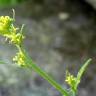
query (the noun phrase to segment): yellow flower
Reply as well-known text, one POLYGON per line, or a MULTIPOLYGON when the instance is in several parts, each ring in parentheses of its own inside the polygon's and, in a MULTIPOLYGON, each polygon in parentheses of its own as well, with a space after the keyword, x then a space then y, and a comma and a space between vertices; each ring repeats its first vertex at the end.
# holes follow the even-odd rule
POLYGON ((21 33, 17 33, 16 35, 14 32, 10 38, 12 43, 17 44, 15 45, 20 45, 22 41, 24 38, 24 37, 21 33))
POLYGON ((0 34, 2 35, 10 33, 9 30, 12 24, 13 20, 13 19, 8 16, 1 16, 0 19, 0 34))
MULTIPOLYGON (((10 42, 16 45, 16 46, 19 45, 20 46, 22 42, 22 41, 24 38, 23 34, 22 33, 23 25, 21 29, 22 30, 18 30, 18 28, 16 28, 13 24, 14 19, 9 17, 10 16, 1 16, 0 19, 0 35, 4 35, 3 36, 7 38, 5 39, 9 39, 9 43, 10 42)), ((22 51, 18 52, 17 55, 13 58, 13 62, 14 61, 18 64, 22 66, 26 65, 25 64, 25 57, 22 51)))
POLYGON ((20 66, 25 66, 26 65, 25 62, 25 54, 24 56, 23 52, 20 51, 21 52, 17 53, 17 55, 13 58, 13 62, 14 61, 20 66))
POLYGON ((11 18, 8 16, 1 16, 0 19, 0 23, 1 21, 4 25, 5 24, 9 23, 13 21, 13 18, 11 18))
POLYGON ((13 21, 13 19, 8 16, 1 16, 0 19, 0 23, 1 23, 4 28, 5 26, 5 28, 10 26, 10 25, 13 21))
POLYGON ((72 75, 67 71, 66 72, 66 79, 65 80, 70 87, 74 90, 75 90, 75 86, 77 78, 72 75))
POLYGON ((11 19, 9 16, 1 16, 0 19, 0 35, 2 35, 6 37, 6 38, 10 40, 8 41, 16 45, 20 45, 22 41, 24 38, 23 33, 22 35, 21 29, 19 34, 19 32, 18 30, 17 32, 18 28, 14 27, 13 22, 14 21, 12 17, 11 19))

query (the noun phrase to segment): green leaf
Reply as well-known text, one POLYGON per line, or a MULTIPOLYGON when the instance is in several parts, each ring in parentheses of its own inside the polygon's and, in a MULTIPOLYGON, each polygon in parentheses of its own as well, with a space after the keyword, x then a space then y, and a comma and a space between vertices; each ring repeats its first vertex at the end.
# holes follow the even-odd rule
POLYGON ((83 66, 82 66, 77 75, 77 79, 75 87, 76 90, 78 86, 78 85, 80 82, 82 76, 86 69, 86 68, 90 63, 92 59, 88 59, 83 66))
POLYGON ((0 59, 0 64, 5 64, 5 62, 1 60, 0 59))
POLYGON ((26 0, 0 0, 0 7, 4 7, 13 6, 25 1, 26 0))

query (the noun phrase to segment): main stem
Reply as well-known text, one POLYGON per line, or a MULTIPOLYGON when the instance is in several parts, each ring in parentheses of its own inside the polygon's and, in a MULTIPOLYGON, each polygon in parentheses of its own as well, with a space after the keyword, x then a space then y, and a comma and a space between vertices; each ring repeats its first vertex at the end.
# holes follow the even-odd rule
POLYGON ((42 77, 46 80, 55 88, 64 96, 68 96, 68 94, 67 90, 62 88, 61 85, 60 85, 55 81, 44 71, 34 63, 33 62, 32 60, 25 51, 24 49, 19 47, 19 52, 21 50, 24 54, 26 58, 27 64, 25 65, 29 68, 31 68, 36 72, 42 77))
POLYGON ((55 88, 61 93, 66 96, 68 96, 68 93, 65 91, 67 90, 65 90, 55 81, 46 73, 39 67, 35 64, 31 62, 30 64, 31 64, 32 69, 36 72, 46 80, 55 88))

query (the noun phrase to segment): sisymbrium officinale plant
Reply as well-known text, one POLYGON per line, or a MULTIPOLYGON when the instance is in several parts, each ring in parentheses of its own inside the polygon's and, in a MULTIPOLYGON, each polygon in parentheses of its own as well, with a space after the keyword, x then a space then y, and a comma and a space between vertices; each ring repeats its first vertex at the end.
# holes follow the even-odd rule
MULTIPOLYGON (((90 63, 91 59, 88 59, 85 63, 80 69, 76 77, 72 75, 67 71, 66 72, 66 77, 65 81, 70 87, 69 89, 65 88, 64 88, 54 80, 44 71, 38 66, 35 64, 26 51, 23 46, 23 42, 22 41, 24 40, 25 36, 23 34, 23 29, 24 25, 22 25, 22 27, 20 29, 14 26, 15 18, 15 13, 13 9, 13 16, 12 18, 8 16, 1 16, 0 19, 0 35, 4 37, 5 37, 6 41, 7 41, 11 44, 12 44, 17 47, 18 51, 19 52, 17 52, 15 57, 13 57, 13 61, 16 62, 14 63, 21 67, 28 68, 33 70, 42 77, 46 80, 55 88, 63 95, 61 96, 76 96, 78 92, 78 86, 81 80, 81 78, 86 68, 90 63)), ((5 63, 5 62, 1 60, 0 62, 1 64, 5 63)))

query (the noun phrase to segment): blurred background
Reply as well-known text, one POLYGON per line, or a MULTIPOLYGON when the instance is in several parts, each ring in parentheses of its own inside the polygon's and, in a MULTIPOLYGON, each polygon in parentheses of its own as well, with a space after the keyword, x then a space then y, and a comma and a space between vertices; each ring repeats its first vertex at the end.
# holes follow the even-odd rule
MULTIPOLYGON (((12 8, 15 9, 16 15, 16 23, 15 25, 20 27, 23 24, 25 24, 24 33, 26 37, 24 41, 24 45, 26 49, 32 58, 36 63, 39 66, 49 74, 55 80, 63 86, 61 87, 68 87, 64 81, 65 77, 65 72, 67 68, 72 74, 76 75, 79 69, 88 58, 92 58, 92 60, 91 64, 87 69, 81 81, 79 88, 78 96, 96 96, 96 0, 0 0, 0 15, 8 15, 12 17, 12 8)), ((34 71, 19 67, 12 62, 12 57, 15 56, 16 51, 15 47, 4 42, 4 38, 0 37, 0 59, 1 59, 8 63, 9 64, 0 65, 0 96, 61 96, 61 94, 56 90, 46 81, 35 72, 34 71)))

